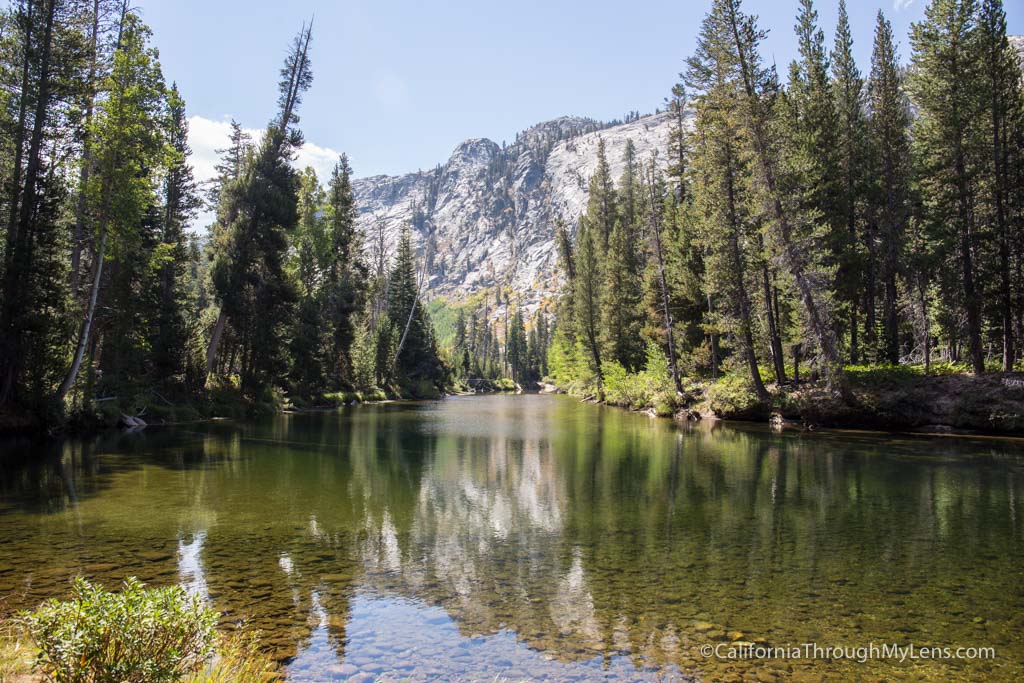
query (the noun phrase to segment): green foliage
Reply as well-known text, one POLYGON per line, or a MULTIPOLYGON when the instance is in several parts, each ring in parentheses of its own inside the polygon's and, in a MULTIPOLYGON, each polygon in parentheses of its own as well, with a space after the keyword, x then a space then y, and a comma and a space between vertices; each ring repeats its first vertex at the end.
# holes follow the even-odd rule
POLYGON ((630 373, 616 361, 610 361, 605 365, 604 384, 606 399, 609 403, 634 409, 653 408, 658 415, 671 415, 678 402, 670 372, 668 359, 662 350, 655 343, 647 346, 646 367, 637 373, 630 373))
POLYGON ((215 627, 219 614, 204 605, 198 597, 191 597, 180 587, 148 589, 133 577, 125 582, 120 593, 109 592, 82 579, 76 579, 70 600, 63 601, 53 599, 23 617, 26 628, 39 650, 37 665, 50 679, 64 683, 86 683, 104 681, 137 681, 141 683, 155 683, 176 681, 201 667, 214 653, 216 644, 215 627))
POLYGON ((389 378, 417 396, 435 395, 444 389, 446 370, 440 359, 432 325, 420 301, 421 283, 417 274, 409 229, 405 227, 401 236, 396 257, 389 277, 388 318, 394 341, 394 350, 391 358, 387 360, 386 372, 389 378))
POLYGON ((729 373, 710 384, 707 390, 707 405, 718 416, 727 418, 731 417, 743 419, 748 417, 759 416, 764 412, 765 405, 758 397, 747 378, 735 373, 729 373))

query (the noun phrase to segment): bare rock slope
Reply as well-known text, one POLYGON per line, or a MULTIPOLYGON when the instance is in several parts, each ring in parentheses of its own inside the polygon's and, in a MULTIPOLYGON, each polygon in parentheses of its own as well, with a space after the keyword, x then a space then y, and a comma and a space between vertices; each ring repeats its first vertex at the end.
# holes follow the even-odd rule
POLYGON ((508 287, 530 313, 558 292, 559 282, 556 230, 560 220, 573 229, 587 202, 587 182, 596 168, 599 139, 603 139, 614 179, 623 171, 623 156, 628 139, 633 141, 638 159, 645 162, 656 152, 664 159, 670 128, 670 116, 664 112, 609 127, 589 119, 565 117, 534 126, 504 148, 488 139, 470 139, 458 145, 447 162, 431 170, 399 176, 379 176, 356 180, 354 186, 360 213, 359 222, 372 252, 382 243, 391 251, 403 224, 411 225, 416 245, 427 266, 426 296, 461 301, 480 291, 497 286, 508 287))

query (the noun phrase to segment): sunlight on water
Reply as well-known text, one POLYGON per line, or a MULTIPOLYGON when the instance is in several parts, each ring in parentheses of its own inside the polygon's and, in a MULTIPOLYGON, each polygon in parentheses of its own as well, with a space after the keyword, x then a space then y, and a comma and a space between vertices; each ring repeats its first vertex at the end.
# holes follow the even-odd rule
POLYGON ((690 428, 556 396, 506 396, 346 408, 341 413, 283 416, 257 424, 220 423, 42 446, 17 441, 0 453, 0 611, 5 615, 66 591, 77 574, 114 586, 131 574, 155 586, 178 582, 222 612, 224 624, 245 622, 264 631, 267 646, 294 681, 370 679, 547 680, 1024 680, 1024 452, 1016 441, 918 438, 858 433, 775 434, 759 428, 704 424, 690 428), (988 660, 798 659, 740 660, 704 655, 703 646, 734 643, 774 647, 810 642, 837 647, 892 643, 922 646, 992 646, 998 655, 988 660))

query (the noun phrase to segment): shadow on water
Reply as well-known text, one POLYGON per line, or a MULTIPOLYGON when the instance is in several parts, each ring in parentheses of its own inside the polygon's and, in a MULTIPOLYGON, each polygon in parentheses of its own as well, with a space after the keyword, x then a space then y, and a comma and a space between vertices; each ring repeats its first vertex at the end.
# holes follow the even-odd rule
POLYGON ((0 609, 10 611, 62 592, 79 573, 112 586, 129 574, 155 584, 179 583, 208 600, 232 623, 244 620, 260 629, 293 680, 343 679, 358 672, 401 678, 704 679, 753 676, 818 680, 826 673, 840 680, 982 678, 1007 681, 1024 679, 1024 458, 1013 443, 838 432, 788 433, 718 424, 677 429, 673 424, 557 397, 509 396, 348 408, 338 413, 288 415, 255 424, 220 423, 55 445, 24 445, 0 460, 0 609), (700 646, 731 641, 765 643, 992 645, 998 659, 954 662, 734 661, 702 657, 700 646))

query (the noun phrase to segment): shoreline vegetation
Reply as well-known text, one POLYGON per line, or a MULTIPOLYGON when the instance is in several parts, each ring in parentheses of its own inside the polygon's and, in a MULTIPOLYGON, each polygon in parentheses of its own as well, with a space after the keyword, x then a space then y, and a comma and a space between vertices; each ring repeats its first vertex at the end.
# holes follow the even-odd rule
POLYGON ((446 396, 473 396, 482 394, 523 393, 522 387, 510 378, 475 380, 471 383, 459 382, 440 390, 418 395, 404 395, 375 388, 365 391, 344 391, 328 392, 316 398, 289 397, 281 393, 275 393, 265 402, 249 400, 236 390, 212 389, 200 400, 190 397, 176 403, 155 392, 141 394, 131 401, 125 402, 116 397, 95 402, 89 412, 77 411, 58 423, 47 424, 33 412, 9 413, 0 412, 0 437, 25 435, 80 436, 115 429, 131 430, 146 427, 168 427, 222 419, 249 419, 284 413, 323 412, 351 405, 440 399, 446 396))
POLYGON ((899 366, 888 368, 846 367, 850 388, 846 398, 820 381, 799 381, 780 386, 768 384, 769 397, 761 400, 744 378, 732 374, 712 381, 683 381, 684 392, 676 395, 666 374, 659 385, 632 374, 610 382, 605 378, 605 399, 599 402, 592 387, 543 384, 541 393, 564 393, 583 400, 679 421, 720 420, 769 424, 776 429, 812 430, 823 428, 944 435, 978 435, 1024 437, 1024 373, 997 373, 975 376, 954 368, 939 368, 935 374, 924 375, 919 368, 899 366))

